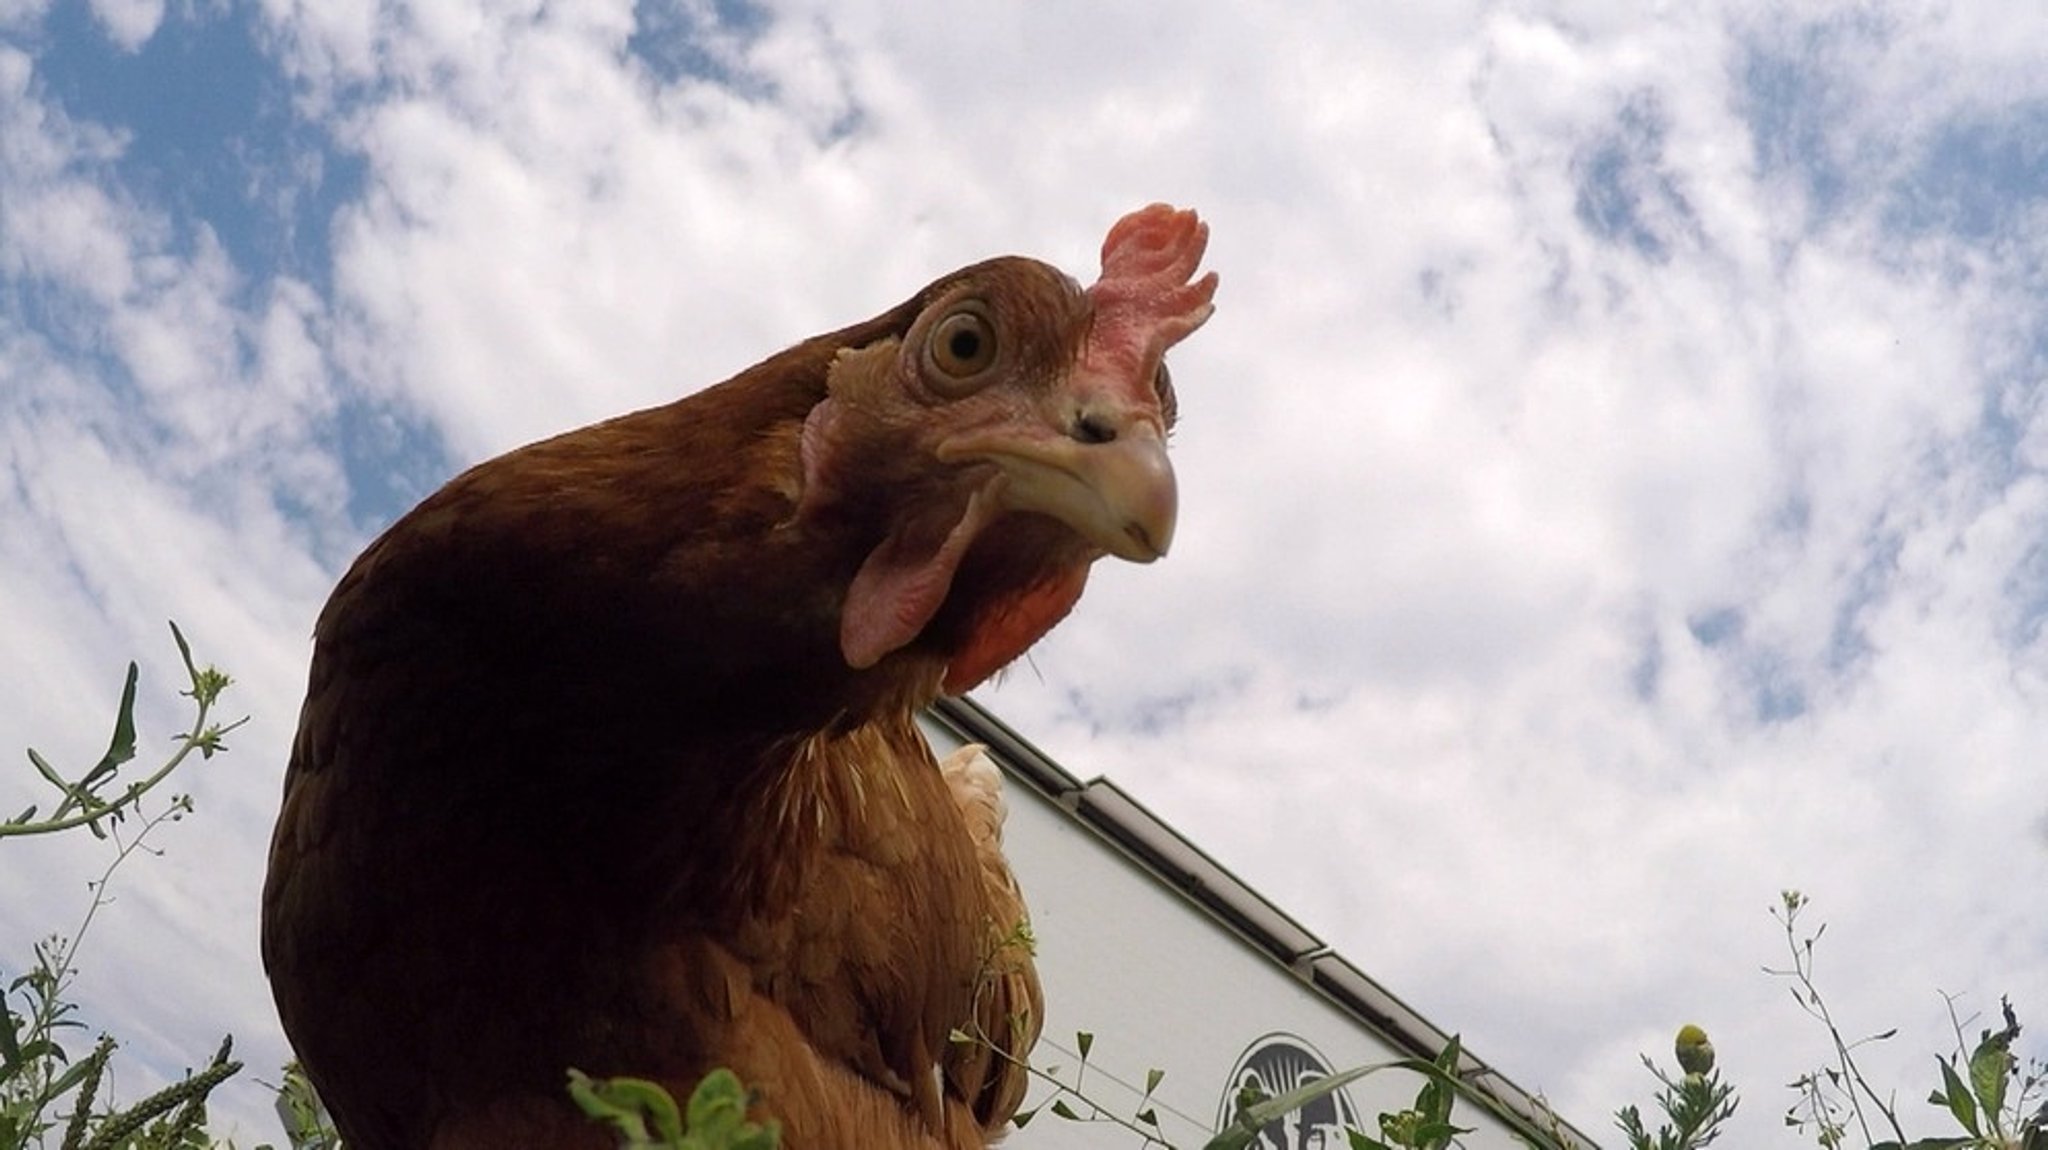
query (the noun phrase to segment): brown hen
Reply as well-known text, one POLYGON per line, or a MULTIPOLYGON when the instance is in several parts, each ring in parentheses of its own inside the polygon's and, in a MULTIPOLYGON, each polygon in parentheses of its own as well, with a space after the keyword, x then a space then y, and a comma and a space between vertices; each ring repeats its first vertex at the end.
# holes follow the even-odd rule
POLYGON ((983 1146, 1013 1115, 1041 1013, 1016 884, 1000 854, 1001 804, 992 765, 971 751, 938 764, 913 718, 938 692, 968 689, 1018 656, 1070 610, 1096 557, 1153 560, 1169 545, 1177 502, 1163 442, 1175 410, 1161 355, 1209 316, 1216 277, 1193 278, 1207 238, 1195 215, 1156 204, 1120 220, 1104 244, 1102 279, 1088 290, 1036 260, 999 258, 948 275, 878 318, 802 343, 704 392, 516 450, 460 475, 389 529, 347 571, 322 614, 263 896, 263 952, 286 1031, 353 1150, 600 1148, 610 1140, 568 1103, 565 1070, 655 1078, 681 1095, 714 1066, 734 1069, 793 1149, 983 1146))

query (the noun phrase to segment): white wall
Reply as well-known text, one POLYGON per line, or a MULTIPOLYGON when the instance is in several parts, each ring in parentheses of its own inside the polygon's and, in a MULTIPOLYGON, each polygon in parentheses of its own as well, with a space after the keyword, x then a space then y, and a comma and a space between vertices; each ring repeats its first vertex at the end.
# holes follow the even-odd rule
MULTIPOLYGON (((1127 1119, 1136 1112, 1149 1068, 1166 1072, 1152 1099, 1163 1135, 1182 1150, 1196 1150, 1214 1131, 1240 1059, 1258 1038, 1276 1033, 1299 1037, 1337 1069, 1401 1057, 1387 1041, 1127 857, 1121 850, 1027 785, 1011 777, 1005 847, 1031 907, 1047 1007, 1047 1026, 1031 1061, 1071 1085, 1082 1067, 1074 1034, 1086 1030, 1094 1035, 1083 1088, 1090 1099, 1127 1119)), ((1143 1138, 1110 1124, 1067 1122, 1046 1109, 1005 1143, 1014 1150, 1142 1146, 1143 1138)), ((1380 1112, 1407 1108, 1422 1080, 1408 1071, 1392 1070, 1355 1082, 1344 1092, 1360 1127, 1375 1135, 1380 1112)), ((1473 1148, 1522 1146, 1501 1122, 1461 1098, 1452 1120, 1477 1129, 1462 1141, 1473 1148)), ((1344 1146, 1343 1136, 1329 1130, 1324 1141, 1298 1133, 1270 1146, 1344 1146)), ((957 737, 935 726, 928 731, 941 755, 959 744, 957 737)), ((1051 1097, 1053 1089, 1042 1083, 1027 1102, 1027 1109, 1051 1097)), ((1088 1106, 1069 1098, 1069 1104, 1086 1114, 1088 1106)))

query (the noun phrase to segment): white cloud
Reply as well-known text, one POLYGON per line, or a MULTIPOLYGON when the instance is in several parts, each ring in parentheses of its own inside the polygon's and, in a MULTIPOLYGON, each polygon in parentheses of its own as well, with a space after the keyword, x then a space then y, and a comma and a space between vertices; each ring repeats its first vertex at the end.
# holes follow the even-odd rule
POLYGON ((91 7, 96 20, 109 39, 124 52, 135 53, 153 36, 162 22, 165 12, 165 0, 92 0, 91 7))

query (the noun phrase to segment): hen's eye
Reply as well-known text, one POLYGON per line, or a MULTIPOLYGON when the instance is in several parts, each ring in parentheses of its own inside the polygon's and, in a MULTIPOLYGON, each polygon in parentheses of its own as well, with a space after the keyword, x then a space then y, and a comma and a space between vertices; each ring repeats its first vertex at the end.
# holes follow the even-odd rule
POLYGON ((933 326, 926 343, 926 359, 938 372, 933 382, 939 390, 951 392, 958 389, 958 384, 971 379, 991 366, 996 358, 997 344, 994 325, 979 309, 962 308, 946 316, 933 326))
POLYGON ((949 359, 970 367, 984 355, 984 332, 971 323, 960 322, 954 324, 946 334, 945 353, 949 359))

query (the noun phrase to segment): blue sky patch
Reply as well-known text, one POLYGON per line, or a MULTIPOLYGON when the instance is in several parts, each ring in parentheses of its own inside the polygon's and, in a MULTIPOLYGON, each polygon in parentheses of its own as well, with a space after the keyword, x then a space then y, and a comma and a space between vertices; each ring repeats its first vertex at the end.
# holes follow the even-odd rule
POLYGON ((2030 215, 2041 212, 2048 197, 2048 101, 2037 101, 2006 109, 1999 117, 1950 123, 1934 135, 1905 179, 1893 191, 1887 222, 1895 228, 1912 232, 1941 231, 1972 240, 1986 239, 2022 226, 2030 215))
POLYGON ((771 18, 767 8, 750 0, 715 0, 706 6, 679 0, 636 0, 634 7, 635 30, 627 42, 627 51, 663 82, 672 84, 687 79, 707 80, 749 96, 764 95, 765 87, 740 66, 744 48, 768 28, 771 18))
POLYGON ((367 536, 378 532, 448 480, 455 467, 443 436, 434 425, 393 405, 353 392, 343 395, 341 407, 325 431, 344 468, 349 487, 348 515, 352 525, 367 536))
POLYGON ((1852 13, 1751 38, 1736 51, 1733 66, 1739 109, 1749 126, 1757 169, 1767 177, 1787 178, 1804 191, 1809 209, 1819 218, 1829 217, 1855 198, 1856 180, 1865 178, 1868 142, 1845 131, 1856 96, 1853 68, 1841 58, 1857 49, 1883 44, 1886 33, 1878 16, 1852 13))
POLYGON ((49 14, 40 39, 36 70, 48 93, 72 118, 118 127, 130 140, 115 168, 122 187, 182 223, 181 245, 190 251, 192 225, 202 222, 214 232, 239 269, 266 269, 306 279, 324 292, 330 284, 329 224, 336 209, 360 193, 366 168, 360 158, 336 150, 324 131, 293 114, 290 82, 259 44, 252 12, 211 13, 173 6, 154 36, 131 54, 107 39, 82 4, 58 4, 49 14))
POLYGON ((1631 248, 1654 263, 1668 260, 1677 234, 1697 231, 1694 211, 1664 161, 1663 151, 1668 125, 1654 94, 1640 92, 1622 106, 1610 131, 1574 161, 1573 170, 1577 185, 1574 208, 1577 219, 1600 239, 1631 248))
POLYGON ((1687 620, 1687 628, 1695 640, 1703 646, 1711 648, 1741 638, 1744 626, 1744 616, 1738 607, 1722 607, 1693 616, 1687 620))

